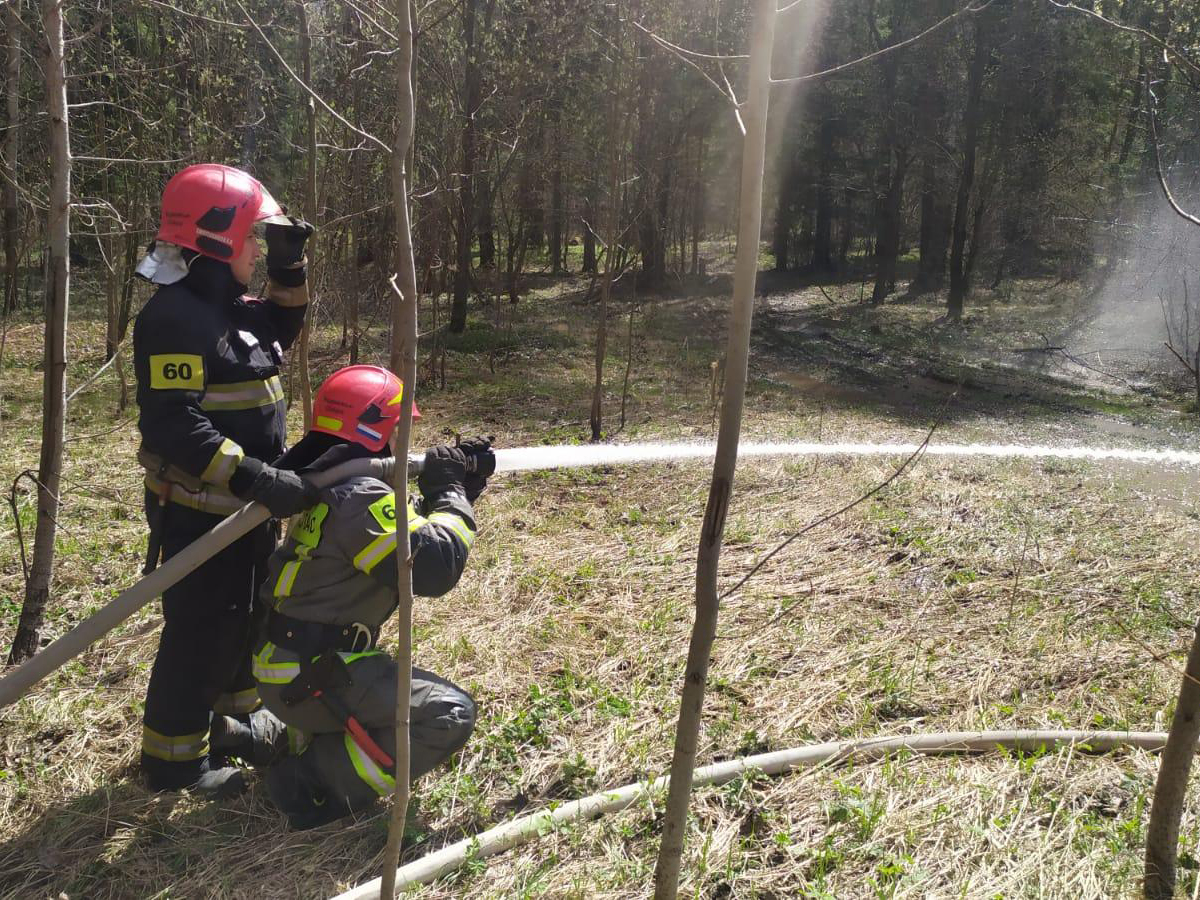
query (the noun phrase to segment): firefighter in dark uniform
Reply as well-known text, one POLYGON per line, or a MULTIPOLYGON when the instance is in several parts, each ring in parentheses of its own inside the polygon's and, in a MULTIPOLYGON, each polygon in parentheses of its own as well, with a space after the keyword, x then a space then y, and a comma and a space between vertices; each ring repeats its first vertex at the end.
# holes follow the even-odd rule
MULTIPOLYGON (((380 628, 397 606, 397 499, 391 486, 373 477, 353 477, 322 491, 319 504, 292 520, 286 541, 272 557, 261 597, 271 608, 252 663, 265 707, 289 725, 294 752, 267 772, 269 794, 294 828, 310 828, 364 809, 394 791, 396 664, 392 656, 374 648, 380 628)), ((413 589, 418 596, 438 597, 454 587, 464 569, 477 527, 473 507, 496 463, 488 439, 428 449, 417 483, 421 497, 407 498, 413 589)), ((313 429, 284 459, 299 472, 321 470, 353 458, 390 455, 387 443, 399 419, 403 392, 400 380, 384 368, 359 365, 337 371, 324 382, 314 401, 313 429)), ((411 776, 415 778, 436 767, 465 744, 475 723, 475 704, 465 691, 440 676, 414 666, 410 704, 411 776)))
MULTIPOLYGON (((304 247, 313 227, 287 214, 255 178, 231 167, 207 164, 188 167, 170 179, 163 193, 160 230, 138 273, 159 286, 137 317, 134 329, 134 358, 148 517, 152 530, 147 568, 183 549, 249 500, 260 501, 278 518, 293 515, 315 503, 316 491, 299 476, 270 465, 285 451, 286 407, 279 376, 283 353, 300 334, 308 300, 304 247), (260 226, 267 246, 268 281, 264 301, 243 296, 260 254, 255 228, 260 226)), ((244 774, 223 755, 209 753, 210 723, 230 745, 230 727, 245 744, 229 755, 264 758, 277 743, 282 727, 266 714, 248 715, 260 705, 250 667, 254 599, 276 541, 276 524, 268 522, 222 551, 162 595, 164 626, 145 701, 141 765, 148 787, 157 791, 190 788, 225 797, 244 789, 244 774)))

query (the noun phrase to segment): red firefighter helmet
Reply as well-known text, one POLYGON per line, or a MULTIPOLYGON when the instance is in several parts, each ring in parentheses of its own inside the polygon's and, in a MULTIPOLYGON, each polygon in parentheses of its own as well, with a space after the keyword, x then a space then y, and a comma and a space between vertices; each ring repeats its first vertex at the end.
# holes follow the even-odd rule
MULTIPOLYGON (((404 393, 402 381, 390 371, 382 367, 367 365, 353 365, 341 369, 328 376, 318 390, 314 400, 312 431, 327 433, 364 446, 375 453, 385 447, 401 417, 401 402, 404 393)), ((413 418, 419 418, 420 414, 414 402, 412 408, 413 418)))
POLYGON ((162 194, 160 227, 156 239, 193 250, 221 261, 229 261, 240 254, 245 241, 256 223, 276 221, 285 224, 289 221, 282 208, 259 181, 245 172, 228 166, 207 163, 189 166, 176 174, 168 182, 162 194))

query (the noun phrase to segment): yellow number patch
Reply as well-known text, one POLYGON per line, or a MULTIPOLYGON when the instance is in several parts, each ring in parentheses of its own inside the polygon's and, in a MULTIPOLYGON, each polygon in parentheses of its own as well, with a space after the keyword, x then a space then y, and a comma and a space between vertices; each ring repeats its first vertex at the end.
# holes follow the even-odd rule
POLYGON ((159 354, 150 356, 151 389, 186 390, 203 390, 204 382, 203 357, 192 354, 159 354))
POLYGON ((394 532, 396 528, 396 511, 394 494, 389 494, 372 503, 369 508, 374 517, 385 532, 394 532))

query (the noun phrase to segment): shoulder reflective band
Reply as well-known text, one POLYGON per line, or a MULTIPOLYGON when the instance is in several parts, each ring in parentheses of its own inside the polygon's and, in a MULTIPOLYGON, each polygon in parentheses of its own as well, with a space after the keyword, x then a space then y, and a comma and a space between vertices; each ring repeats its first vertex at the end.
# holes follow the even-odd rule
POLYGON ((203 359, 200 355, 190 354, 155 354, 150 356, 149 361, 151 388, 173 390, 179 389, 201 391, 204 387, 204 376, 203 359))
MULTIPOLYGON (((363 572, 369 574, 381 561, 386 559, 396 548, 395 523, 393 518, 389 532, 376 538, 354 557, 353 566, 363 572)), ((409 511, 408 528, 410 535, 426 524, 428 520, 420 516, 410 506, 409 511)), ((371 511, 375 513, 373 506, 371 511)))

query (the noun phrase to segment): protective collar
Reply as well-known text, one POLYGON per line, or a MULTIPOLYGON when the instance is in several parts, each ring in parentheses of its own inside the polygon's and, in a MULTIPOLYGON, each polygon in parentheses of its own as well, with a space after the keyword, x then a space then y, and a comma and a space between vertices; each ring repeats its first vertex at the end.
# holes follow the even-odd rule
POLYGON ((159 240, 150 243, 147 254, 139 263, 135 270, 136 274, 155 284, 162 285, 174 284, 187 276, 189 268, 188 262, 183 255, 182 248, 177 245, 159 240))

